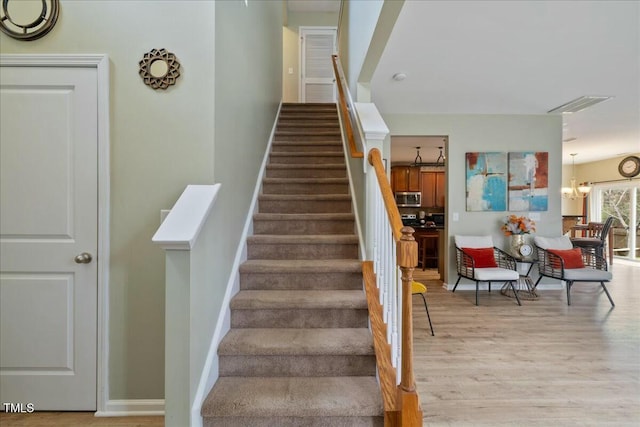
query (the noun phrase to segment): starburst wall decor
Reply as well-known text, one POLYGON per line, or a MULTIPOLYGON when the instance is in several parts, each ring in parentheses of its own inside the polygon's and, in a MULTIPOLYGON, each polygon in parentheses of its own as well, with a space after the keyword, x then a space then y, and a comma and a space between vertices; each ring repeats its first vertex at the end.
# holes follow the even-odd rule
POLYGON ((164 49, 153 49, 149 52, 144 54, 143 58, 139 63, 139 73, 145 84, 154 89, 161 89, 165 90, 170 86, 175 84, 177 79, 180 75, 180 64, 174 54, 164 49))

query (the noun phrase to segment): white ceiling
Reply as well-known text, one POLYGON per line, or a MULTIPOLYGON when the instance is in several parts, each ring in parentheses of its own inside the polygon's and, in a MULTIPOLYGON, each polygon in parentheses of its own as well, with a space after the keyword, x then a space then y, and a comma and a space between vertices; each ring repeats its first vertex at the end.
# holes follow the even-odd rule
MULTIPOLYGON (((640 0, 618 1, 538 0, 504 1, 473 0, 461 1, 406 0, 371 82, 372 98, 382 113, 477 114, 546 114, 551 109, 584 95, 607 95, 615 97, 580 112, 563 116, 563 139, 577 138, 563 143, 563 163, 571 164, 571 153, 578 153, 574 162, 581 163, 640 152, 640 0), (406 79, 398 82, 391 79, 395 73, 406 73, 406 79)), ((287 0, 290 12, 339 11, 340 0, 287 0)), ((416 141, 394 138, 392 161, 414 161, 416 141)), ((434 161, 439 153, 440 138, 424 138, 420 142, 423 161, 434 161)))
POLYGON ((417 158, 418 151, 415 147, 420 147, 419 152, 421 159, 421 163, 435 163, 440 154, 440 147, 442 147, 443 154, 446 158, 446 146, 448 138, 444 135, 438 136, 434 135, 426 136, 402 136, 391 136, 391 142, 392 146, 391 159, 392 164, 401 164, 414 163, 417 158))
MULTIPOLYGON (((578 138, 563 144, 563 163, 571 163, 570 153, 577 153, 576 164, 640 152, 640 1, 426 1, 406 0, 371 82, 373 100, 382 113, 479 114, 544 114, 551 109, 583 95, 610 95, 614 98, 577 113, 563 116, 563 139, 578 138), (400 72, 408 75, 404 81, 393 81, 392 76, 400 72)), ((394 141, 392 159, 396 162, 398 152, 394 141)), ((415 158, 415 149, 411 148, 411 159, 415 158)))

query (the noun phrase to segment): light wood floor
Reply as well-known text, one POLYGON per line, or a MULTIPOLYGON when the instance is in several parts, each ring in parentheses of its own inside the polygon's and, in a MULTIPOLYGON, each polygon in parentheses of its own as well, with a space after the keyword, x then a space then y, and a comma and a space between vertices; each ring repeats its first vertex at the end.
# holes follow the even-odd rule
POLYGON ((577 283, 572 287, 572 305, 567 307, 565 290, 540 290, 540 299, 533 301, 523 301, 520 308, 513 299, 501 295, 497 284, 490 294, 485 291, 480 293, 480 305, 475 307, 475 291, 448 292, 430 275, 417 270, 415 277, 428 285, 427 299, 436 337, 431 337, 422 299, 414 296, 414 365, 417 385, 426 426, 640 426, 640 263, 623 265, 614 261, 614 280, 607 286, 616 304, 612 309, 599 284, 577 283))
POLYGON ((164 427, 164 416, 118 417, 95 417, 93 412, 35 412, 30 414, 12 414, 0 413, 0 426, 5 427, 114 427, 164 427))
MULTIPOLYGON (((540 291, 540 300, 525 301, 521 308, 511 299, 500 294, 498 285, 492 293, 480 292, 480 306, 474 306, 474 291, 457 291, 453 293, 444 290, 432 271, 416 271, 415 278, 428 285, 427 297, 436 336, 431 337, 422 300, 414 296, 414 355, 417 384, 424 416, 424 426, 480 427, 485 426, 640 426, 640 263, 633 266, 614 263, 614 280, 608 287, 617 306, 613 309, 597 284, 575 284, 572 291, 572 307, 566 306, 566 292, 558 290, 540 291)), ((90 413, 36 413, 21 415, 0 413, 0 426, 5 427, 66 426, 163 427, 163 417, 96 418, 90 413)))

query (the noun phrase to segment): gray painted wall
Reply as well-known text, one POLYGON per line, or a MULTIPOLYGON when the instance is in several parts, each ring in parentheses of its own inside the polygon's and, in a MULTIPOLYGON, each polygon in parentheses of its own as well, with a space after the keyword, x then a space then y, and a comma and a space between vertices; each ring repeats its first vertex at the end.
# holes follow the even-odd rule
POLYGON ((347 80, 349 84, 349 89, 354 99, 363 102, 369 101, 358 98, 357 87, 358 79, 368 51, 370 47, 371 40, 378 21, 383 4, 383 0, 373 0, 364 2, 350 2, 347 12, 348 20, 347 28, 348 36, 348 65, 344 67, 347 74, 347 80))
POLYGON ((281 95, 282 37, 282 4, 280 0, 262 1, 227 1, 173 0, 81 1, 61 0, 60 17, 54 29, 45 38, 24 43, 0 34, 0 52, 5 53, 107 53, 110 58, 111 86, 111 207, 111 249, 109 315, 109 399, 162 399, 164 395, 164 251, 150 241, 160 222, 160 209, 170 209, 187 184, 223 184, 214 215, 220 223, 220 237, 213 262, 218 266, 215 286, 227 285, 231 257, 239 243, 237 234, 245 217, 257 174, 281 95), (152 48, 165 48, 176 55, 182 66, 177 84, 164 91, 156 91, 144 85, 138 73, 138 61, 152 48))
MULTIPOLYGON (((457 276, 455 268, 455 258, 453 236, 457 234, 491 234, 497 247, 507 248, 507 242, 500 229, 504 219, 512 212, 466 212, 465 193, 465 153, 477 151, 549 151, 549 211, 540 213, 536 234, 546 236, 559 236, 561 232, 560 194, 559 190, 562 177, 562 124, 560 116, 524 115, 405 115, 383 114, 384 119, 392 135, 448 135, 449 139, 446 172, 446 204, 448 231, 447 237, 449 248, 445 261, 446 283, 455 283, 457 276), (459 221, 453 221, 453 213, 458 213, 459 221)), ((519 211, 518 215, 527 214, 519 211)))
POLYGON ((215 171, 215 181, 222 184, 213 213, 215 232, 219 243, 214 249, 213 260, 217 266, 214 282, 215 287, 226 287, 238 244, 245 244, 238 240, 245 221, 258 174, 275 120, 282 93, 282 3, 278 0, 265 1, 249 1, 247 8, 242 1, 216 1, 216 20, 215 139, 214 167, 215 171))

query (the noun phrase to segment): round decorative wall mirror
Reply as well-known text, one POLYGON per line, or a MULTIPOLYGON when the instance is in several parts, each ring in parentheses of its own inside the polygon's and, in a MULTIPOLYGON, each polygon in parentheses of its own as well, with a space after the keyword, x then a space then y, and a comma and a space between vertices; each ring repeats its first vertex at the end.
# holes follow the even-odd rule
POLYGON ((155 89, 167 89, 170 85, 174 85, 177 79, 180 75, 180 64, 173 53, 168 52, 164 49, 153 49, 149 52, 144 54, 143 58, 139 63, 139 73, 145 84, 155 89))
POLYGON ((42 37, 52 30, 57 20, 59 13, 59 0, 2 0, 2 6, 0 10, 0 30, 7 35, 13 38, 25 41, 35 40, 42 37))
POLYGON ((149 72, 153 78, 163 78, 168 73, 169 69, 169 65, 164 61, 160 59, 157 59, 150 63, 149 72))

